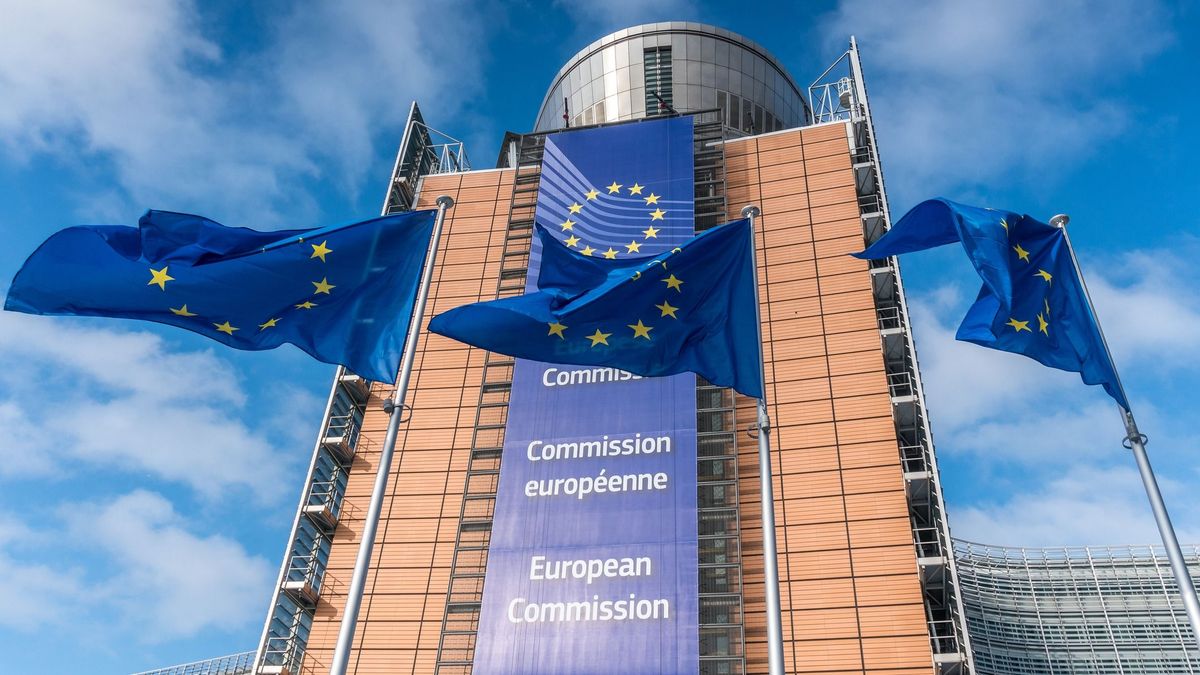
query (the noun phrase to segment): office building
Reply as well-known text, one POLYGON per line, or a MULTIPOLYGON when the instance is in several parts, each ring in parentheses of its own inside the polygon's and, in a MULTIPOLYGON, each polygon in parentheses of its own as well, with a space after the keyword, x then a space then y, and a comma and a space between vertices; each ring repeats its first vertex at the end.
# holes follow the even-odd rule
MULTIPOLYGON (((425 319, 455 306, 524 292, 543 154, 553 138, 654 118, 693 117, 695 228, 703 229, 737 218, 746 204, 759 205, 758 268, 771 434, 784 650, 787 673, 968 673, 972 657, 955 588, 955 568, 897 261, 865 262, 849 257, 888 228, 888 210, 865 83, 855 44, 825 71, 811 67, 800 81, 760 45, 723 29, 675 21, 620 30, 583 48, 553 77, 530 132, 506 134, 494 169, 471 167, 462 144, 429 128, 415 103, 388 185, 384 212, 431 208, 440 194, 454 198, 440 243, 425 319)), ((515 360, 422 333, 350 658, 351 673, 471 673, 476 650, 494 510, 512 387, 515 360)), ((320 673, 329 670, 388 418, 380 406, 393 389, 340 370, 336 376, 256 659, 256 674, 320 673)), ((755 420, 755 401, 700 382, 696 389, 698 578, 699 673, 766 673, 767 647, 757 441, 744 431, 755 420)))

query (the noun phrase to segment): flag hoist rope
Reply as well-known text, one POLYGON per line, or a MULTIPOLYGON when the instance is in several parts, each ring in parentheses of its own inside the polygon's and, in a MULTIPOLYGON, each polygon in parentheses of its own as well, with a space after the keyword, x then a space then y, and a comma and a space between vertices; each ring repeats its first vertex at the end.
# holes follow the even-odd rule
MULTIPOLYGON (((1200 648, 1200 604, 1185 560, 1165 505, 1145 448, 1148 438, 1139 431, 1131 410, 1119 407, 1127 435, 1123 442, 1124 446, 1132 451, 1136 462, 1176 581, 1179 587, 1185 609, 1192 629, 1194 642, 1200 648)), ((1091 313, 1123 397, 1129 402, 1126 394, 1077 259, 1066 226, 1070 219, 1065 213, 1050 218, 1050 224, 1061 229, 1076 275, 1079 280, 1091 313)))
POLYGON ((763 355, 763 346, 757 263, 755 219, 761 212, 757 206, 749 205, 742 209, 741 215, 748 219, 751 233, 751 260, 754 281, 756 326, 758 334, 758 342, 762 396, 757 403, 757 430, 763 539, 763 548, 768 644, 769 652, 768 675, 784 675, 784 663, 775 519, 774 513, 773 485, 769 438, 770 425, 766 401, 765 362, 763 355))
POLYGON ((390 418, 378 465, 373 491, 361 535, 361 540, 349 589, 330 670, 330 675, 344 675, 346 672, 366 579, 394 452, 399 425, 403 417, 404 402, 413 367, 414 359, 446 211, 454 205, 454 199, 444 194, 436 199, 438 210, 425 262, 420 285, 404 348, 400 375, 392 398, 385 403, 384 408, 390 418))

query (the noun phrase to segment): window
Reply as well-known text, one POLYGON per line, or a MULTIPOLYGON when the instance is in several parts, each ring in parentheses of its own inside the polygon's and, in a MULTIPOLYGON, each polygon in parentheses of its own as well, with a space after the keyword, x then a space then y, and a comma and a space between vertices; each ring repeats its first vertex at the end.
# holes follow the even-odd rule
POLYGON ((645 108, 648 116, 667 114, 673 106, 671 47, 651 47, 644 50, 645 108))

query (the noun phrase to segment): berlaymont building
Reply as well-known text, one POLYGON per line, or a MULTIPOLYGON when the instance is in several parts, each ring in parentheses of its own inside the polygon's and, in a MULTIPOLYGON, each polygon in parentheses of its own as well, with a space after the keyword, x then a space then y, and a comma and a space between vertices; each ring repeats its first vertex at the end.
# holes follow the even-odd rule
MULTIPOLYGON (((470 162, 463 144, 429 126, 414 102, 392 174, 381 185, 385 213, 432 208, 440 196, 451 196, 424 319, 462 304, 519 294, 525 291, 543 163, 573 142, 618 127, 689 118, 692 200, 696 231, 739 218, 745 205, 757 205, 758 278, 769 416, 783 661, 788 674, 1200 673, 1200 659, 1163 554, 1155 548, 1018 549, 980 545, 951 539, 898 261, 861 261, 847 256, 887 231, 890 215, 872 117, 902 113, 872 109, 856 43, 827 68, 807 64, 796 74, 751 39, 705 24, 670 22, 628 27, 587 44, 552 77, 530 130, 505 134, 495 163, 470 162)), ((577 583, 582 600, 608 598, 641 638, 604 643, 599 660, 588 643, 554 643, 548 628, 525 621, 536 583, 498 578, 502 552, 490 549, 504 495, 502 472, 524 459, 504 450, 510 422, 559 410, 512 396, 521 362, 423 332, 420 341, 345 672, 361 675, 412 673, 618 672, 616 655, 638 651, 661 666, 636 672, 767 673, 768 647, 763 523, 753 400, 697 380, 684 415, 671 417, 669 427, 696 448, 694 494, 679 498, 691 539, 677 575, 676 634, 664 631, 656 604, 642 616, 634 592, 602 577, 608 561, 577 583), (510 602, 498 589, 514 584, 524 596, 510 602), (500 630, 488 622, 506 613, 513 625, 500 630), (533 653, 554 667, 529 667, 533 653)), ((162 669, 154 673, 291 675, 329 673, 380 458, 391 388, 340 369, 332 383, 307 474, 261 634, 253 651, 162 669)), ((655 195, 628 175, 592 189, 635 205, 655 195)), ((555 516, 552 504, 520 525, 533 531, 555 516)), ((537 557, 530 577, 544 582, 550 554, 537 557)), ((628 386, 617 376, 595 387, 628 386)), ((578 197, 582 218, 594 197, 578 197)), ((572 416, 602 415, 603 404, 572 416)), ((1188 550, 1191 565, 1200 565, 1200 551, 1188 550)))

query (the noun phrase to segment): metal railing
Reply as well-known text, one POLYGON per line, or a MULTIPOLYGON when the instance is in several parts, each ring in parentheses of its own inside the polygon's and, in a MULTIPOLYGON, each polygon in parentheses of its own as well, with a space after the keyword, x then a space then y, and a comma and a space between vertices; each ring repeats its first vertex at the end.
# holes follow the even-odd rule
POLYGON ((921 445, 905 445, 900 448, 902 466, 905 473, 918 473, 925 472, 929 470, 928 460, 926 454, 926 448, 921 445))
POLYGON ((878 323, 880 330, 900 330, 905 327, 902 315, 899 306, 878 307, 877 312, 878 323))
POLYGON ((314 481, 311 486, 307 502, 307 506, 324 506, 335 520, 339 516, 344 486, 337 476, 329 480, 321 481, 314 481))
POLYGON ((888 373, 887 377, 889 393, 892 398, 909 397, 915 396, 916 390, 913 375, 905 371, 888 373))
POLYGON ((239 653, 157 669, 136 673, 133 675, 245 675, 252 671, 255 651, 248 651, 239 653))
POLYGON ((941 540, 940 533, 940 529, 936 527, 921 527, 913 529, 914 543, 918 558, 939 558, 943 556, 945 548, 941 540))
POLYGON ((285 672, 296 673, 304 655, 304 643, 294 634, 284 636, 272 636, 267 638, 264 648, 259 672, 272 672, 271 667, 276 668, 275 672, 285 672))
POLYGON ((321 556, 315 553, 297 554, 290 557, 289 565, 285 579, 285 583, 302 583, 312 590, 313 594, 319 594, 321 584, 326 567, 325 562, 321 560, 321 556))

